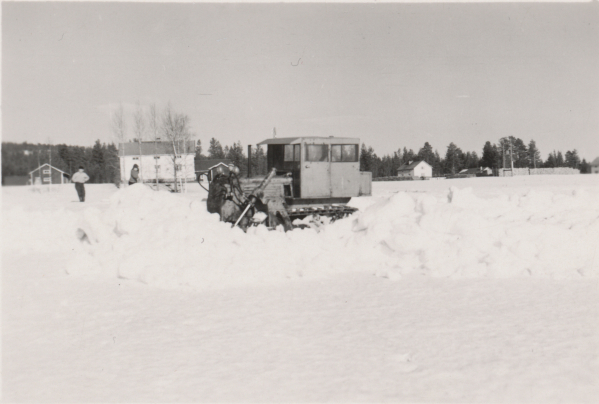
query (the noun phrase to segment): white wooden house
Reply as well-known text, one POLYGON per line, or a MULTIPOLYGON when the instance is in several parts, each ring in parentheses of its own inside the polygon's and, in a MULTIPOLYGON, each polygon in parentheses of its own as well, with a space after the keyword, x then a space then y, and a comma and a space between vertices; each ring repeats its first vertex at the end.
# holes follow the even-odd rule
POLYGON ((590 172, 594 174, 599 174, 599 157, 598 157, 590 163, 590 167, 591 171, 590 172))
POLYGON ((128 142, 119 144, 119 150, 121 177, 122 182, 127 183, 130 179, 132 167, 137 164, 139 168, 141 178, 144 183, 154 183, 158 179, 158 183, 172 183, 176 181, 174 180, 192 182, 196 180, 194 160, 196 147, 195 140, 177 142, 159 141, 128 142))
POLYGON ((406 178, 419 179, 428 179, 432 178, 432 166, 425 161, 411 161, 407 164, 404 164, 398 168, 398 177, 406 178))

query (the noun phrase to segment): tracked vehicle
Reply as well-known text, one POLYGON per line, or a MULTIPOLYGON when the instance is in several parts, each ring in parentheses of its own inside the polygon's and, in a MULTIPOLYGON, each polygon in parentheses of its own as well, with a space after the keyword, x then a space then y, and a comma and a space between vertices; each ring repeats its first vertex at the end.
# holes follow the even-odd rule
POLYGON ((239 178, 239 169, 235 167, 216 167, 206 173, 209 185, 208 211, 219 212, 222 220, 240 224, 243 228, 259 220, 254 218, 256 212, 262 211, 267 214, 264 223, 271 227, 282 224, 286 230, 290 230, 295 219, 303 219, 311 217, 315 223, 325 216, 330 221, 353 214, 357 209, 346 205, 352 197, 371 195, 371 173, 359 171, 359 139, 340 137, 295 137, 293 138, 271 138, 258 143, 267 146, 267 168, 269 172, 267 176, 239 178), (218 210, 229 200, 240 209, 228 214, 218 210))

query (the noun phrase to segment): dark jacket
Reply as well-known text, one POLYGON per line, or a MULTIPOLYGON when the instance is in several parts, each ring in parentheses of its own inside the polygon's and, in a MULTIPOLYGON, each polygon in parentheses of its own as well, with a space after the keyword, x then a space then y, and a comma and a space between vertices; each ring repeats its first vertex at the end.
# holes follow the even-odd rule
POLYGON ((135 167, 131 170, 131 174, 129 182, 130 184, 135 183, 137 183, 139 180, 139 169, 135 167))

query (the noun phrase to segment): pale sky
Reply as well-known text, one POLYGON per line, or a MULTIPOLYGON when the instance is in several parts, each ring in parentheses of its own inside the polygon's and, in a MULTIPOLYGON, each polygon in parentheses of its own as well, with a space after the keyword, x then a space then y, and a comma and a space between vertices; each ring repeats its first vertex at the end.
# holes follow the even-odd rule
POLYGON ((121 102, 131 111, 138 100, 144 106, 154 102, 161 107, 170 102, 175 110, 189 115, 193 131, 206 150, 209 139, 215 136, 225 146, 239 140, 245 146, 271 137, 274 126, 279 137, 319 135, 358 137, 382 156, 405 146, 416 151, 427 141, 443 156, 452 140, 464 151, 476 151, 480 157, 485 141, 497 142, 500 137, 510 135, 536 141, 544 160, 550 151, 578 149, 580 156, 590 161, 599 155, 599 3, 349 4, 193 4, 135 3, 2 3, 2 141, 63 143, 88 146, 96 140, 113 142, 109 113, 121 102))

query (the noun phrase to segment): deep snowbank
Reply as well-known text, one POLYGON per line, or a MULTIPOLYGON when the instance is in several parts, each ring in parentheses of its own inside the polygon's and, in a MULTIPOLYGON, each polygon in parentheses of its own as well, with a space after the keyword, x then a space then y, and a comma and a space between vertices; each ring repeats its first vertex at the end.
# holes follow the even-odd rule
POLYGON ((270 283, 290 278, 323 276, 344 271, 367 271, 394 280, 410 273, 419 273, 434 277, 536 277, 565 278, 598 277, 599 263, 596 253, 599 243, 599 211, 596 196, 581 188, 565 194, 532 189, 519 195, 498 195, 483 199, 475 196, 470 188, 460 189, 453 187, 443 197, 425 193, 398 192, 388 197, 362 199, 363 212, 328 226, 318 233, 311 229, 288 232, 267 231, 264 227, 252 228, 247 234, 218 221, 218 216, 207 213, 203 202, 151 190, 141 185, 117 191, 110 199, 110 206, 106 211, 90 208, 83 212, 83 220, 78 224, 88 235, 90 243, 72 259, 68 269, 69 273, 86 273, 94 269, 150 284, 174 287, 183 285, 198 288, 270 283))
POLYGON ((247 234, 219 221, 217 215, 207 214, 201 193, 190 197, 155 191, 143 186, 134 186, 106 193, 102 204, 48 204, 44 211, 9 205, 3 208, 3 249, 24 253, 62 251, 69 256, 68 273, 116 276, 165 287, 217 288, 251 284, 262 284, 303 277, 325 277, 334 273, 352 271, 368 272, 393 280, 414 272, 433 277, 492 277, 595 278, 599 273, 599 221, 598 186, 553 189, 548 186, 526 187, 510 194, 496 187, 479 197, 469 188, 450 187, 455 182, 445 181, 429 191, 380 191, 377 197, 355 199, 351 202, 361 209, 361 213, 327 226, 319 232, 309 229, 290 232, 268 231, 265 227, 251 228, 247 234), (79 241, 77 229, 85 231, 88 240, 79 241))

